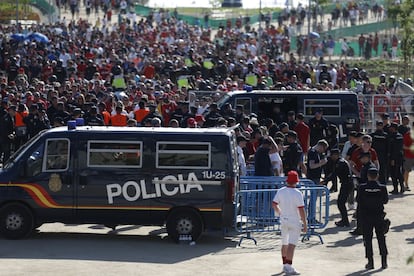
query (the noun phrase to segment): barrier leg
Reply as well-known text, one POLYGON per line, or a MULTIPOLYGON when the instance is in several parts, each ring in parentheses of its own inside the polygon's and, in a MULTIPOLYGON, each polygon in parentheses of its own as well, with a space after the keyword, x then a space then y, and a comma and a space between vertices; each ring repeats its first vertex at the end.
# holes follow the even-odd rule
POLYGON ((315 236, 319 237, 321 244, 324 244, 322 237, 322 235, 316 232, 314 227, 309 227, 307 233, 306 231, 306 235, 305 233, 302 238, 302 242, 306 241, 305 240, 309 241, 311 236, 315 236))
POLYGON ((247 232, 247 235, 246 236, 242 236, 239 241, 238 246, 241 246, 242 241, 245 239, 253 240, 256 246, 257 246, 257 242, 256 239, 251 236, 251 232, 247 232))

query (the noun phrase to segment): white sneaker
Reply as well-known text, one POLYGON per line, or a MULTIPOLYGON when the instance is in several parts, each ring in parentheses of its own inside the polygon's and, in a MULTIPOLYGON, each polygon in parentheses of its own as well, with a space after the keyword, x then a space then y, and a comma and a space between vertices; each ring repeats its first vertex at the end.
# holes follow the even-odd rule
POLYGON ((301 274, 297 271, 295 269, 293 266, 290 266, 290 268, 288 272, 285 273, 288 275, 299 275, 301 274))
POLYGON ((288 264, 283 264, 283 272, 287 274, 289 273, 290 269, 290 265, 288 264))

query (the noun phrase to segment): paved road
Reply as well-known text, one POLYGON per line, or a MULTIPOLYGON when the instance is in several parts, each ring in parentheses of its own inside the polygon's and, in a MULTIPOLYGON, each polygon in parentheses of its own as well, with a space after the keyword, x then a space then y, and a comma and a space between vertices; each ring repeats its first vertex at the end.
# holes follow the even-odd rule
MULTIPOLYGON (((38 233, 26 240, 1 240, 0 253, 0 275, 146 275, 252 275, 282 275, 280 261, 280 237, 273 233, 253 235, 258 239, 258 246, 247 240, 243 242, 241 247, 237 248, 239 238, 236 234, 223 238, 220 233, 207 233, 193 246, 172 243, 161 228, 154 227, 120 226, 114 233, 108 228, 97 225, 73 225, 67 226, 58 223, 41 225, 38 233)), ((365 270, 364 250, 361 237, 354 238, 347 232, 352 229, 334 227, 334 222, 339 216, 336 206, 336 193, 332 194, 330 223, 326 229, 322 232, 325 244, 321 245, 316 237, 304 243, 299 244, 294 261, 295 267, 305 275, 327 275, 331 276, 356 275, 412 275, 414 264, 407 265, 406 260, 414 251, 414 218, 412 214, 412 206, 414 206, 414 192, 409 192, 403 195, 390 196, 390 203, 385 207, 392 224, 387 239, 390 254, 389 259, 389 268, 385 270, 375 269, 369 272, 365 270)), ((374 249, 376 268, 381 264, 376 242, 374 240, 374 249)), ((414 187, 413 180, 410 187, 414 187)))

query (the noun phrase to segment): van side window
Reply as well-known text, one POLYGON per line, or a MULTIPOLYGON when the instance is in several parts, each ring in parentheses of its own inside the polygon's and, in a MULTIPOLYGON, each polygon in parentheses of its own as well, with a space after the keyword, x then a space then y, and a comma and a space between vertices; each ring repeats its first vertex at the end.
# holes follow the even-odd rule
POLYGON ((68 139, 47 139, 46 142, 45 157, 43 165, 43 171, 48 172, 60 171, 64 171, 69 168, 69 164, 70 142, 68 139))
POLYGON ((211 144, 206 142, 157 142, 156 151, 156 168, 181 169, 209 169, 211 166, 211 144))
POLYGON ((128 141, 103 141, 101 140, 97 141, 88 141, 87 167, 107 167, 111 168, 116 167, 130 168, 131 167, 136 168, 140 168, 142 165, 142 142, 128 141))
POLYGON ((305 116, 313 116, 316 110, 322 109, 323 111, 323 115, 326 117, 341 117, 341 100, 339 99, 304 99, 304 104, 305 116))
POLYGON ((242 105, 244 108, 244 112, 246 115, 250 115, 252 112, 252 107, 251 98, 236 98, 236 106, 238 105, 242 105))

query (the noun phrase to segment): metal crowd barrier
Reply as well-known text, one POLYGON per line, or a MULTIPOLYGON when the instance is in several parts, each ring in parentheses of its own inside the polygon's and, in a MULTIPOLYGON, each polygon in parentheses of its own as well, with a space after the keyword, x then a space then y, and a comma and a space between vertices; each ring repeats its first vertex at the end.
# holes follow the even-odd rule
MULTIPOLYGON (((277 189, 281 187, 286 186, 286 177, 276 176, 240 176, 240 190, 244 190, 267 189, 277 189)), ((315 185, 313 181, 305 178, 300 178, 299 182, 297 185, 298 189, 303 186, 307 187, 308 186, 313 186, 315 185)))
MULTIPOLYGON (((236 193, 236 208, 235 227, 237 232, 243 234, 239 242, 239 246, 244 239, 252 239, 256 245, 257 241, 252 237, 252 233, 257 232, 276 232, 280 231, 280 222, 278 217, 272 208, 272 201, 279 188, 283 187, 285 183, 277 182, 273 182, 274 187, 270 189, 242 189, 236 193)), ((302 185, 299 189, 304 195, 305 210, 307 215, 308 225, 307 231, 302 237, 302 241, 309 240, 311 236, 315 236, 319 237, 321 243, 323 244, 322 236, 315 230, 325 228, 329 220, 329 189, 324 186, 314 186, 302 185)), ((256 181, 254 185, 264 186, 270 183, 256 181)))

